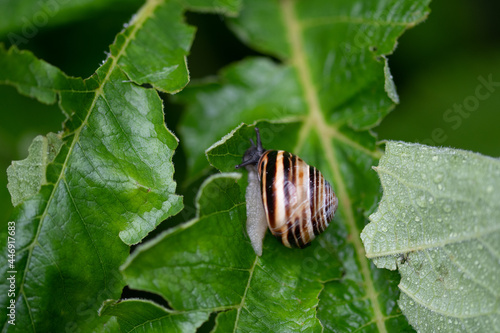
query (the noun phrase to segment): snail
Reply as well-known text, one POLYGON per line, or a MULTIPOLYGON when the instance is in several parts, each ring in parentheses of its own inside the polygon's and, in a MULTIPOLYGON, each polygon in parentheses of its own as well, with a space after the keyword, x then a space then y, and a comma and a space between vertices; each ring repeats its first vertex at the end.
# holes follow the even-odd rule
POLYGON ((246 228, 254 251, 258 256, 262 256, 262 242, 268 227, 273 235, 287 247, 303 248, 308 246, 315 237, 325 231, 333 217, 338 206, 338 200, 331 186, 317 169, 309 165, 297 156, 282 150, 265 150, 262 146, 259 129, 255 128, 257 139, 257 145, 250 139, 252 146, 245 151, 242 163, 235 167, 240 168, 245 166, 248 172, 248 184, 246 192, 247 220, 246 228))

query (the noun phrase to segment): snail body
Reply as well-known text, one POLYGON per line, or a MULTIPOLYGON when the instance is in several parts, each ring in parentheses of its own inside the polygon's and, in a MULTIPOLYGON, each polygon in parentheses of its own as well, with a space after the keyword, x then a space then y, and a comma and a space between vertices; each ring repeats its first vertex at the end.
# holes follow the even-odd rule
POLYGON ((252 145, 245 153, 242 163, 236 166, 237 169, 245 165, 249 173, 249 183, 246 194, 247 206, 247 231, 256 254, 260 256, 262 252, 262 241, 268 227, 273 235, 287 247, 303 248, 309 245, 315 237, 325 231, 333 217, 338 206, 338 200, 331 186, 317 169, 309 165, 297 156, 282 150, 264 150, 261 143, 259 131, 256 127, 257 139, 257 146, 251 139, 252 145))

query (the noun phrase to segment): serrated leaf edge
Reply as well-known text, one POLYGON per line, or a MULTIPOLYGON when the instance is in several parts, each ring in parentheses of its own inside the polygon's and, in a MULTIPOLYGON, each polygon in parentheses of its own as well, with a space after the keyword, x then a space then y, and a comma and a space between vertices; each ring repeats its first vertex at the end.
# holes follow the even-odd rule
MULTIPOLYGON (((20 281, 20 288, 19 293, 27 304, 29 313, 33 327, 35 327, 31 310, 24 288, 25 283, 35 246, 38 242, 38 238, 42 228, 43 223, 48 213, 48 208, 53 200, 56 188, 63 178, 64 171, 67 166, 68 160, 73 150, 79 139, 79 135, 84 126, 86 125, 91 114, 99 97, 103 95, 103 87, 108 81, 110 76, 118 65, 119 58, 124 54, 127 47, 137 31, 146 19, 153 14, 155 8, 162 3, 159 1, 153 1, 149 0, 143 7, 135 18, 133 31, 123 44, 118 54, 114 56, 110 55, 106 61, 110 63, 107 69, 106 76, 99 82, 99 86, 95 91, 94 99, 85 118, 80 125, 71 135, 73 135, 72 141, 64 161, 61 168, 61 172, 45 205, 45 208, 40 216, 38 226, 32 242, 22 251, 27 250, 28 254, 25 265, 24 271, 20 281)), ((100 259, 101 268, 104 270, 102 259, 100 259)), ((66 189, 71 196, 68 187, 66 189)), ((68 183, 64 182, 66 188, 68 183)), ((71 197, 72 202, 74 202, 73 198, 71 197)), ((91 237, 92 242, 94 241, 91 237)))
POLYGON ((234 172, 232 173, 220 173, 209 176, 201 185, 196 196, 195 203, 196 212, 196 216, 192 219, 175 227, 167 229, 159 235, 153 239, 143 244, 139 245, 136 249, 127 259, 121 266, 119 270, 123 272, 135 259, 140 253, 146 251, 151 248, 163 241, 166 237, 181 231, 189 228, 195 224, 199 221, 199 210, 200 212, 199 200, 202 194, 204 189, 209 183, 215 179, 222 178, 232 178, 236 182, 243 176, 239 173, 234 172))

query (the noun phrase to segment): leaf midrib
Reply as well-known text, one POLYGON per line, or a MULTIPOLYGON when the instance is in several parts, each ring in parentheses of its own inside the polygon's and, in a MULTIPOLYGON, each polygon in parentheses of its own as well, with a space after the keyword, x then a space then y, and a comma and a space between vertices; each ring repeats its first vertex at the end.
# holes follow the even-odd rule
POLYGON ((313 126, 316 126, 322 145, 324 149, 327 161, 333 173, 335 181, 335 186, 341 199, 339 203, 345 215, 346 222, 351 232, 352 236, 350 240, 354 248, 361 267, 361 272, 366 288, 367 297, 372 305, 376 324, 379 332, 387 332, 384 322, 384 318, 371 275, 367 257, 366 259, 364 248, 361 242, 360 232, 357 227, 352 209, 352 204, 343 178, 339 168, 339 163, 334 153, 332 141, 334 134, 340 133, 334 129, 329 128, 321 110, 318 94, 312 81, 312 74, 307 62, 306 56, 303 51, 302 32, 300 24, 294 12, 294 0, 281 0, 281 5, 284 19, 285 27, 288 33, 288 39, 291 46, 291 59, 292 63, 297 69, 305 94, 309 112, 308 118, 301 131, 299 141, 304 139, 313 126))
MULTIPOLYGON (((387 256, 396 255, 403 253, 407 253, 415 251, 420 251, 435 248, 442 248, 448 245, 471 240, 478 240, 482 237, 500 231, 500 225, 494 225, 493 227, 481 229, 480 231, 466 234, 457 233, 456 237, 448 237, 444 239, 437 239, 433 242, 428 242, 424 244, 419 244, 391 250, 375 252, 370 252, 366 254, 367 258, 379 258, 387 256)), ((444 198, 451 199, 455 201, 460 201, 467 202, 468 200, 457 195, 451 197, 445 194, 437 194, 422 186, 414 183, 408 182, 397 174, 393 172, 389 169, 384 167, 379 166, 374 168, 380 175, 382 180, 383 180, 382 174, 384 174, 391 177, 399 183, 404 185, 407 189, 412 188, 418 189, 424 192, 430 193, 434 198, 444 198)), ((387 192, 385 186, 385 181, 382 181, 382 187, 384 188, 384 193, 387 192)))
POLYGON ((64 163, 62 164, 61 171, 47 202, 44 210, 40 218, 36 233, 31 244, 27 247, 29 251, 20 285, 20 290, 19 294, 24 296, 32 325, 33 331, 36 332, 35 325, 33 321, 32 311, 27 299, 24 289, 25 282, 31 261, 32 255, 36 244, 38 244, 38 238, 42 228, 43 222, 47 214, 55 193, 67 167, 68 161, 75 146, 79 140, 79 136, 83 128, 85 127, 99 97, 104 95, 103 89, 109 78, 117 66, 118 61, 125 52, 131 40, 133 40, 137 32, 143 25, 147 18, 153 15, 154 9, 162 3, 160 0, 148 0, 139 11, 135 18, 131 32, 124 42, 122 47, 115 56, 110 55, 111 62, 104 78, 100 82, 100 86, 96 89, 94 98, 85 118, 78 129, 73 132, 74 134, 73 139, 65 157, 64 163))
POLYGON ((378 258, 393 255, 397 255, 403 253, 407 253, 415 251, 419 251, 434 248, 441 248, 447 245, 464 242, 464 241, 480 239, 482 237, 500 231, 500 226, 495 226, 492 228, 485 229, 478 233, 470 234, 466 235, 462 235, 458 237, 448 238, 444 240, 438 242, 428 243, 416 246, 410 247, 401 248, 389 251, 373 252, 367 254, 367 258, 378 258))
MULTIPOLYGON (((432 191, 429 187, 408 181, 404 178, 397 174, 393 172, 388 168, 378 166, 373 168, 382 178, 382 174, 385 174, 391 177, 401 184, 403 184, 407 189, 412 188, 417 189, 423 192, 429 193, 431 195, 435 198, 441 198, 453 200, 453 201, 470 202, 471 198, 467 194, 463 195, 463 192, 455 193, 451 195, 447 193, 442 193, 436 194, 438 193, 432 191)), ((495 209, 499 209, 500 203, 495 204, 497 205, 489 206, 495 209)), ((382 182, 382 186, 384 186, 384 182, 382 182)))
POLYGON ((236 332, 237 326, 238 328, 238 323, 241 311, 241 310, 244 306, 247 293, 250 288, 250 286, 253 276, 253 274, 257 265, 259 258, 257 255, 252 266, 250 269, 250 273, 248 281, 243 295, 240 304, 237 308, 237 314, 235 320, 233 331, 233 333, 236 332))

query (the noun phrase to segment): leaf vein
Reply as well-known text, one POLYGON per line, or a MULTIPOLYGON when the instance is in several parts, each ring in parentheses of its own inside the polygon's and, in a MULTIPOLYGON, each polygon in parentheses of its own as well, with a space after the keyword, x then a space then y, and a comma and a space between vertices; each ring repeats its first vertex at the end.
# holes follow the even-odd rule
MULTIPOLYGON (((468 276, 468 278, 476 284, 484 289, 488 290, 491 294, 496 296, 498 299, 499 295, 498 292, 476 279, 476 276, 472 274, 472 272, 462 265, 457 261, 454 258, 456 257, 445 247, 443 247, 443 251, 447 254, 449 259, 460 271, 464 272, 464 275, 468 276)), ((437 270, 435 272, 439 274, 437 270)))
MULTIPOLYGON (((360 233, 357 227, 352 209, 352 204, 335 155, 332 140, 331 133, 321 111, 320 102, 311 77, 311 71, 308 65, 303 45, 301 28, 303 28, 297 18, 293 8, 294 4, 292 0, 282 0, 281 5, 283 12, 286 28, 288 32, 288 37, 292 50, 292 61, 296 67, 305 92, 306 100, 309 110, 309 118, 304 126, 311 128, 312 124, 316 125, 323 148, 324 147, 326 158, 336 180, 335 184, 339 192, 340 203, 346 217, 346 222, 352 234, 350 241, 354 247, 361 267, 361 271, 366 288, 366 292, 372 304, 377 327, 380 332, 387 332, 384 322, 384 317, 382 313, 381 306, 376 295, 374 283, 371 276, 367 257, 366 259, 364 249, 360 239, 360 233)), ((305 137, 302 131, 300 137, 305 137)))
POLYGON ((237 309, 237 313, 234 326, 233 333, 236 332, 237 327, 241 311, 241 310, 244 306, 247 293, 250 288, 250 286, 255 268, 257 265, 258 259, 257 255, 252 266, 250 270, 250 273, 248 281, 240 304, 238 308, 237 309))
POLYGON ((500 225, 497 225, 491 228, 484 229, 480 232, 475 233, 466 235, 460 235, 456 237, 448 238, 439 242, 433 242, 411 247, 402 248, 394 250, 377 252, 378 253, 368 253, 367 256, 369 258, 373 258, 404 253, 408 252, 417 251, 433 248, 444 247, 445 245, 457 243, 468 240, 475 239, 500 231, 500 225))
POLYGON ((97 255, 99 259, 99 263, 103 274, 104 281, 104 285, 108 286, 107 285, 107 279, 106 272, 102 258, 97 246, 96 245, 94 239, 90 233, 83 217, 77 205, 65 178, 63 180, 63 184, 64 184, 68 193, 68 195, 81 221, 87 235, 91 242, 95 252, 97 255))
POLYGON ((418 298, 401 284, 400 283, 399 287, 402 292, 403 292, 415 302, 424 308, 437 313, 444 316, 459 319, 464 319, 473 318, 481 316, 487 316, 497 313, 494 311, 492 311, 484 313, 479 313, 468 315, 455 315, 432 306, 428 304, 424 304, 422 300, 418 298))

